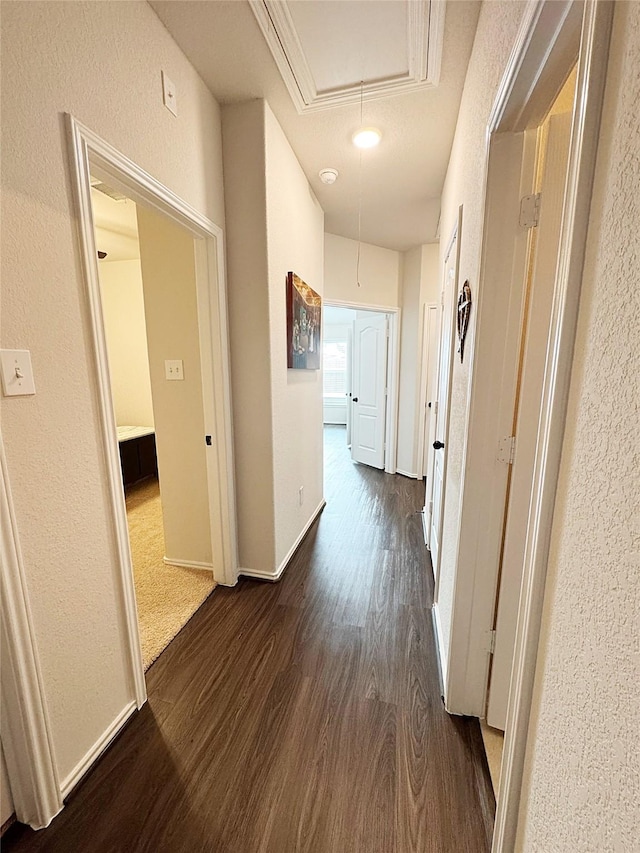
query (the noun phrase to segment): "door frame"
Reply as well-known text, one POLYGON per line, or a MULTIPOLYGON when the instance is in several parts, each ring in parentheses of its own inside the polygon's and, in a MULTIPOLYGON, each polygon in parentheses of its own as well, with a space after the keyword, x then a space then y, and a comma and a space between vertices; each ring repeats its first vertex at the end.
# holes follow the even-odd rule
POLYGON ((188 231, 194 239, 205 433, 217 437, 207 456, 207 468, 213 553, 214 580, 221 585, 233 586, 237 582, 238 570, 231 413, 231 403, 223 233, 221 228, 201 214, 68 113, 67 126, 71 151, 72 175, 77 204, 79 233, 95 363, 94 368, 99 397, 99 410, 112 518, 119 560, 121 604, 127 630, 130 666, 138 709, 147 698, 142 664, 125 501, 123 492, 102 307, 92 206, 90 176, 92 172, 121 191, 134 201, 170 218, 188 231))
POLYGON ((389 337, 387 365, 387 386, 388 390, 385 417, 385 463, 384 472, 389 473, 396 473, 397 451, 397 427, 399 382, 401 309, 397 307, 358 303, 333 299, 324 300, 323 306, 347 308, 358 311, 367 311, 387 314, 389 321, 389 337))
POLYGON ((566 22, 571 14, 581 14, 576 90, 565 199, 543 389, 517 629, 492 853, 506 853, 515 849, 541 627, 552 526, 568 403, 593 184, 613 18, 614 4, 601 0, 567 0, 563 3, 546 0, 541 4, 530 1, 492 112, 487 140, 490 133, 531 119, 540 86, 531 84, 542 80, 555 58, 550 45, 548 16, 555 25, 556 43, 562 49, 566 22))
MULTIPOLYGON (((504 489, 489 447, 499 450, 501 424, 490 423, 495 400, 486 390, 492 363, 504 364, 506 340, 496 334, 481 376, 477 369, 482 331, 492 329, 490 296, 495 280, 495 260, 506 266, 527 257, 518 244, 503 252, 488 252, 492 207, 496 211, 495 181, 502 179, 491 167, 492 146, 509 135, 522 134, 525 143, 529 129, 538 127, 559 89, 561 75, 578 59, 577 85, 567 181, 541 407, 512 677, 492 853, 511 853, 516 847, 521 797, 555 501, 567 408, 584 259, 614 4, 600 0, 528 0, 517 38, 496 96, 487 126, 484 164, 483 229, 474 342, 471 352, 469 406, 464 442, 458 539, 456 544, 454 602, 449 662, 449 688, 456 694, 453 712, 482 716, 487 683, 485 665, 489 659, 497 572, 486 552, 491 536, 502 526, 503 514, 495 509, 504 499, 504 489), (471 466, 470 460, 488 460, 493 466, 488 479, 482 465, 471 466), (455 678, 451 676, 454 655, 458 660, 455 678)), ((521 267, 515 266, 514 282, 521 267)))
POLYGON ((418 400, 418 425, 416 457, 418 480, 424 480, 428 474, 428 456, 426 452, 428 448, 429 438, 426 431, 427 420, 428 390, 429 373, 435 366, 429 364, 429 351, 431 340, 429 333, 429 315, 430 311, 436 311, 436 326, 435 335, 437 343, 438 327, 438 304, 433 302, 423 304, 420 381, 418 400))

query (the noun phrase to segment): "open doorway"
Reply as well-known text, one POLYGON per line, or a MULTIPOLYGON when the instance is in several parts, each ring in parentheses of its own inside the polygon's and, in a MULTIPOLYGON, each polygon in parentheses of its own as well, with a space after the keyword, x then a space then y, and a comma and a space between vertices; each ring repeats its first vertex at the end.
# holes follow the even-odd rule
POLYGON ((343 445, 349 451, 352 461, 390 472, 395 471, 395 422, 397 385, 396 312, 341 305, 325 305, 323 309, 323 421, 326 433, 330 431, 334 437, 335 446, 343 445))
POLYGON ((459 476, 446 480, 459 488, 455 501, 447 500, 447 560, 441 559, 434 609, 434 623, 442 666, 444 703, 448 713, 485 718, 497 670, 492 664, 499 638, 500 609, 507 604, 503 580, 513 567, 518 571, 511 611, 515 626, 509 651, 504 750, 502 756, 493 847, 495 853, 518 849, 520 801, 531 740, 532 701, 561 451, 566 420, 576 326, 612 11, 609 3, 542 3, 529 6, 489 117, 481 261, 471 286, 474 302, 467 376, 463 376, 466 394, 459 476), (504 563, 508 542, 519 531, 520 557, 508 568, 504 563), (518 461, 529 455, 520 472, 529 482, 517 484, 518 461), (565 94, 570 105, 568 111, 558 104, 565 94), (577 61, 575 90, 570 76, 577 61))
POLYGON ((204 436, 204 423, 193 240, 189 233, 166 217, 138 205, 117 190, 97 178, 92 178, 91 198, 99 263, 100 292, 109 366, 109 375, 125 499, 143 665, 146 670, 214 589, 210 519, 204 436))

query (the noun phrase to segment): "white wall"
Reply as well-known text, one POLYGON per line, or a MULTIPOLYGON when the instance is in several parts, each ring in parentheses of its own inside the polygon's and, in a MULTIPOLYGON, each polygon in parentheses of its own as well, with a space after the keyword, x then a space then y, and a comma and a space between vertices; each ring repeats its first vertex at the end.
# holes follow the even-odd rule
POLYGON ((138 205, 138 228, 144 296, 144 304, 156 439, 157 456, 164 530, 166 559, 212 565, 212 555, 201 366, 200 357, 194 243, 192 235, 168 218, 138 205), (180 359, 183 363, 184 380, 166 380, 165 359, 180 359))
POLYGON ((329 301, 335 300, 358 304, 388 307, 398 307, 400 303, 401 273, 401 253, 365 243, 361 243, 360 278, 360 288, 357 284, 357 259, 358 245, 357 241, 327 233, 325 237, 325 258, 324 267, 325 289, 325 299, 329 301))
POLYGON ((640 851, 640 753, 638 749, 640 664, 638 649, 640 601, 640 355, 638 340, 639 292, 630 283, 637 278, 640 265, 640 205, 638 200, 640 132, 637 116, 640 99, 640 4, 618 3, 616 8, 589 230, 569 406, 556 506, 522 804, 519 849, 530 851, 640 851))
POLYGON ((412 477, 419 476, 421 465, 417 459, 418 433, 422 423, 419 410, 421 384, 427 380, 422 371, 422 342, 424 319, 424 305, 429 302, 437 302, 439 290, 438 270, 439 256, 438 244, 427 244, 404 253, 402 266, 401 299, 402 312, 398 423, 398 443, 397 466, 399 472, 412 477))
MULTIPOLYGON (((630 285, 638 269, 638 152, 640 140, 636 115, 639 99, 640 5, 617 3, 601 136, 561 472, 556 508, 521 810, 520 835, 516 849, 528 853, 639 850, 638 813, 640 766, 636 737, 640 726, 637 686, 640 680, 637 639, 640 607, 638 501, 640 478, 638 403, 640 399, 637 328, 640 307, 637 289, 630 285)), ((486 125, 497 86, 512 48, 524 5, 495 2, 483 4, 466 82, 443 198, 441 235, 443 248, 455 221, 459 204, 463 204, 460 279, 478 283, 482 214, 482 162, 486 125)), ((455 359, 442 560, 441 600, 444 634, 448 636, 453 591, 470 360, 461 364, 455 359)), ((472 312, 467 352, 473 351, 475 319, 472 312)))
POLYGON ((224 224, 219 106, 147 3, 7 3, 2 10, 2 346, 31 349, 37 395, 2 400, 2 426, 59 777, 64 780, 132 699, 119 606, 117 558, 107 498, 85 292, 82 277, 63 113, 67 110, 220 226, 224 224), (165 69, 177 87, 180 109, 177 119, 161 103, 161 69, 165 69))
POLYGON ((242 569, 274 576, 322 500, 322 396, 321 371, 288 370, 286 356, 286 275, 291 269, 319 293, 323 292, 323 214, 293 153, 267 103, 258 100, 224 107, 224 153, 228 230, 227 244, 237 487, 240 561, 242 569), (299 486, 303 487, 303 504, 299 500, 299 486))
POLYGON ((109 368, 117 426, 129 425, 154 426, 145 320, 142 278, 139 260, 113 261, 99 262, 99 270, 103 313, 109 360, 109 368))
MULTIPOLYGON (((483 210, 483 174, 486 128, 490 111, 517 33, 525 4, 493 1, 482 5, 463 94, 451 156, 443 191, 440 233, 441 269, 450 236, 457 221, 459 204, 464 205, 460 244, 459 281, 469 280, 477 305, 483 210)), ((440 558, 439 611, 443 638, 450 637, 459 525, 460 493, 464 462, 463 453, 468 410, 469 384, 477 313, 472 311, 465 347, 468 356, 462 364, 457 356, 453 360, 444 521, 440 558)), ((443 653, 448 654, 446 638, 443 653)))
POLYGON ((239 566, 265 572, 272 572, 275 560, 271 378, 269 350, 268 295, 264 118, 264 103, 256 100, 248 103, 225 106, 223 110, 224 178, 226 201, 227 233, 226 237, 234 443, 236 482, 239 566))
POLYGON ((270 297, 270 333, 272 376, 274 485, 276 536, 276 568, 282 564, 311 516, 319 509, 323 498, 322 371, 288 370, 286 366, 286 299, 285 283, 287 271, 292 270, 317 292, 323 295, 324 214, 284 134, 270 109, 266 104, 265 121, 269 291, 270 297), (304 488, 302 505, 299 500, 299 489, 304 488))

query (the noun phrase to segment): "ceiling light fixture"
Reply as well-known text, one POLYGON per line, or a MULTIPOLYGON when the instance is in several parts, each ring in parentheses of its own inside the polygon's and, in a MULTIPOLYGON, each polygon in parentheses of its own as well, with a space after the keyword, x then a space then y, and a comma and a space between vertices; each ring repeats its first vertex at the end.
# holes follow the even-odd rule
POLYGON ((353 134, 352 139, 353 142, 358 148, 365 149, 374 147, 378 145, 381 139, 381 133, 378 129, 371 127, 366 127, 360 129, 353 134))
POLYGON ((339 174, 337 170, 332 168, 326 168, 319 171, 319 178, 324 184, 331 185, 337 180, 339 174))

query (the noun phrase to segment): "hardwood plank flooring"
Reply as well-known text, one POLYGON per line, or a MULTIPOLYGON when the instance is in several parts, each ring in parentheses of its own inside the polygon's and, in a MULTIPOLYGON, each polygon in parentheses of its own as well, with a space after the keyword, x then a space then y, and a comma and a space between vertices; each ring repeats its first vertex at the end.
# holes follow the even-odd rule
POLYGON ((495 803, 477 720, 449 717, 441 702, 430 613, 432 578, 421 530, 422 483, 350 463, 342 427, 325 428, 326 508, 294 556, 281 582, 272 584, 242 579, 235 589, 216 589, 147 673, 149 700, 68 800, 67 806, 47 830, 36 832, 17 824, 3 838, 4 853, 40 851, 67 853, 330 853, 485 853, 490 849, 495 803))

